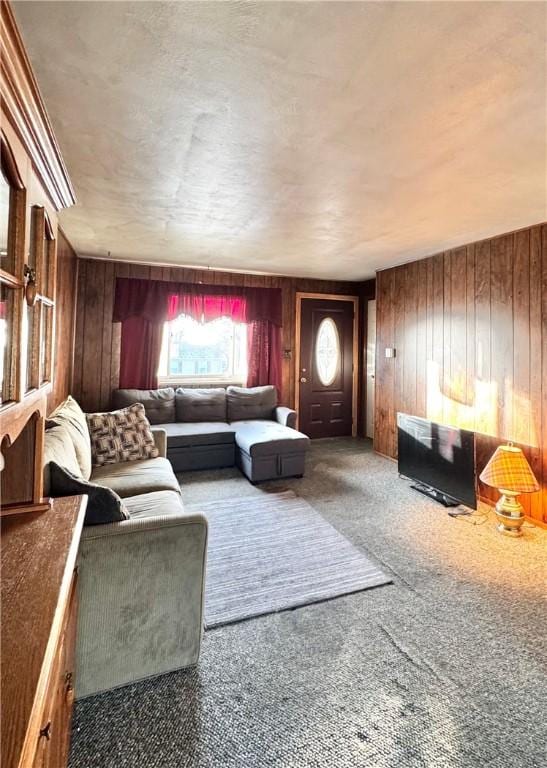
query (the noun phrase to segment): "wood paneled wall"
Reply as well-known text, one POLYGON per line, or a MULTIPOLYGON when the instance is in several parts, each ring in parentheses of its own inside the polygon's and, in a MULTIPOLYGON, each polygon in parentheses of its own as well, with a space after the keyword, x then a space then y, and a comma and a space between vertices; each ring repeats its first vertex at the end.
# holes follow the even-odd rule
MULTIPOLYGON (((522 446, 543 489, 541 493, 521 498, 529 515, 536 520, 547 522, 547 223, 472 244, 377 273, 377 340, 375 426, 375 450, 395 458, 397 453, 396 415, 398 411, 426 417, 434 421, 477 431, 477 463, 479 473, 497 445, 508 439, 522 446), (395 347, 396 358, 385 357, 385 347, 395 347)), ((481 484, 481 497, 495 500, 498 494, 481 484)))
POLYGON ((54 358, 53 363, 54 379, 52 389, 48 396, 48 412, 52 411, 70 393, 71 389, 76 311, 77 270, 78 262, 75 252, 60 229, 58 232, 57 251, 55 326, 54 358))
POLYGON ((374 293, 374 281, 363 283, 252 275, 182 268, 166 268, 125 263, 82 259, 79 263, 77 322, 72 393, 86 411, 91 411, 110 408, 111 391, 119 386, 120 324, 112 324, 112 312, 116 277, 127 277, 209 284, 270 287, 281 288, 283 300, 283 350, 290 351, 291 358, 283 358, 282 379, 282 400, 289 405, 294 403, 294 365, 295 295, 297 291, 303 291, 355 295, 369 295, 374 293))

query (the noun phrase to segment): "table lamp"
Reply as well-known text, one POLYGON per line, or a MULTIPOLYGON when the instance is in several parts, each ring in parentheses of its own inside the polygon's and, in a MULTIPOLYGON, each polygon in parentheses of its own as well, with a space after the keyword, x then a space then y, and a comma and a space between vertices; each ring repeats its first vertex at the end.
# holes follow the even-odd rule
POLYGON ((524 521, 524 510, 518 499, 518 494, 537 492, 540 488, 527 460, 520 448, 509 443, 498 447, 483 470, 480 475, 481 481, 490 486, 497 488, 501 495, 495 507, 495 512, 499 523, 497 527, 501 533, 515 537, 522 535, 521 527, 524 521))

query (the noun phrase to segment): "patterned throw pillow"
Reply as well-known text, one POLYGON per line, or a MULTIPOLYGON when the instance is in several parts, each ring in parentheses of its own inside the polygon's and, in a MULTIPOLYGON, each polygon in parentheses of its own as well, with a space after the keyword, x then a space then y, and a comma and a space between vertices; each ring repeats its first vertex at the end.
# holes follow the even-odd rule
POLYGON ((158 457, 159 453, 154 441, 149 422, 145 414, 145 410, 142 404, 135 404, 126 408, 110 412, 87 414, 87 421, 90 433, 93 463, 96 466, 158 457))

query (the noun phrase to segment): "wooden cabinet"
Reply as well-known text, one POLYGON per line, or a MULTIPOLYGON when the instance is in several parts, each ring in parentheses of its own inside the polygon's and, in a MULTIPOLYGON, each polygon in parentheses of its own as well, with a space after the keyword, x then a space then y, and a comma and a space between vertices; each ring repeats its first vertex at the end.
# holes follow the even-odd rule
POLYGON ((52 507, 43 496, 43 451, 47 396, 51 390, 55 366, 53 358, 55 325, 57 213, 75 202, 73 191, 9 3, 0 0, 0 166, 0 473, 1 641, 2 657, 0 689, 1 758, 3 768, 30 768, 34 766, 62 768, 67 762, 73 695, 74 654, 77 608, 77 579, 74 571, 85 506, 82 497, 55 500, 52 507))
POLYGON ((43 507, 41 458, 45 415, 55 367, 53 358, 55 325, 57 213, 75 202, 73 191, 43 102, 9 4, 0 0, 0 47, 2 51, 2 65, 0 69, 0 438, 0 476, 2 508, 35 509, 43 507))
POLYGON ((76 623, 78 614, 77 593, 76 589, 77 573, 73 575, 71 592, 63 624, 63 629, 54 656, 54 662, 45 698, 46 702, 35 753, 32 763, 33 768, 59 768, 67 763, 70 740, 70 725, 74 700, 74 653, 76 641, 76 623))
POLYGON ((0 725, 3 768, 61 768, 67 764, 74 693, 74 657, 77 615, 77 576, 75 568, 87 497, 69 497, 55 500, 52 509, 46 512, 11 515, 2 519, 1 585, 2 617, 1 635, 2 661, 0 688, 0 725))
POLYGON ((74 700, 74 669, 77 611, 77 574, 74 573, 71 586, 71 590, 61 634, 54 655, 54 661, 48 686, 45 697, 46 704, 36 745, 36 750, 32 763, 33 768, 59 768, 67 764, 70 739, 70 725, 74 700))

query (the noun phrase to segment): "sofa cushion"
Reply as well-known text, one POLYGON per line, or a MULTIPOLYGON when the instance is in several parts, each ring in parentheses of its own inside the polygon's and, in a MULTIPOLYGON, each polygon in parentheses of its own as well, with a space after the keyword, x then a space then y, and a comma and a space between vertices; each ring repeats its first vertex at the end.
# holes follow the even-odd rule
POLYGON ((222 422, 204 422, 200 423, 185 423, 165 424, 160 427, 166 431, 168 449, 179 447, 189 447, 195 445, 212 445, 222 443, 233 443, 235 439, 235 431, 232 426, 222 422))
POLYGON ((167 388, 147 390, 133 389, 119 389, 114 391, 112 397, 112 404, 114 409, 120 409, 128 407, 136 403, 140 403, 144 406, 147 418, 151 424, 167 423, 175 421, 175 390, 168 386, 167 388))
POLYGON ((199 389, 185 388, 178 387, 176 391, 176 418, 178 422, 211 422, 215 421, 226 422, 226 390, 222 388, 199 389))
POLYGON ((93 465, 116 464, 122 462, 130 462, 144 459, 157 458, 159 455, 143 405, 136 403, 129 407, 115 411, 86 414, 91 438, 93 465))
POLYGON ((129 515, 120 497, 110 488, 83 480, 81 477, 77 477, 55 463, 51 462, 50 471, 51 494, 55 497, 59 497, 75 495, 88 495, 88 502, 86 508, 84 525, 95 525, 118 522, 129 519, 129 515))
POLYGON ((254 421, 242 421, 236 422, 230 425, 236 429, 236 443, 240 449, 244 451, 252 457, 264 456, 303 451, 307 450, 310 442, 308 437, 302 433, 274 422, 262 420, 254 421))
POLYGON ((164 458, 160 457, 154 459, 116 464, 109 464, 98 467, 94 467, 91 479, 95 483, 112 488, 120 497, 124 498, 141 494, 164 490, 171 490, 180 494, 180 488, 169 461, 164 458))
POLYGON ((183 502, 180 495, 173 491, 156 491, 158 492, 146 493, 125 498, 124 503, 131 519, 138 518, 145 518, 161 516, 180 515, 184 512, 183 502))
POLYGON ((64 425, 67 430, 73 443, 81 474, 84 479, 89 479, 91 474, 92 461, 90 436, 85 414, 76 401, 70 395, 66 400, 57 407, 48 417, 46 426, 64 425))
POLYGON ((226 391, 227 401, 227 417, 230 422, 253 419, 270 419, 274 418, 274 410, 277 404, 277 392, 275 387, 269 385, 260 387, 248 388, 229 386, 226 391))
POLYGON ((73 476, 82 477, 81 470, 76 455, 74 446, 69 433, 64 425, 59 425, 51 428, 45 431, 44 443, 43 466, 44 485, 43 492, 46 497, 50 495, 50 463, 54 462, 59 466, 70 472, 73 476))

